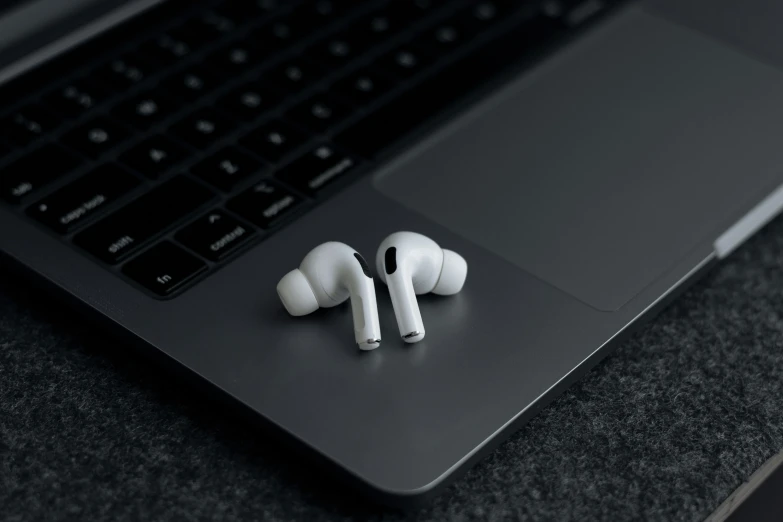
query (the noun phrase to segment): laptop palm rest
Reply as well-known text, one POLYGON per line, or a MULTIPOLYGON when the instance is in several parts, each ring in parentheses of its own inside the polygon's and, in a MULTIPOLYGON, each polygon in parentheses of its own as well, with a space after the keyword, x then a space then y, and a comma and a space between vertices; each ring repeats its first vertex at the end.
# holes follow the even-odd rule
POLYGON ((699 242, 714 239, 737 218, 775 186, 783 173, 783 73, 701 35, 635 8, 626 11, 586 40, 512 85, 375 179, 376 189, 601 311, 616 311, 678 261, 699 242))

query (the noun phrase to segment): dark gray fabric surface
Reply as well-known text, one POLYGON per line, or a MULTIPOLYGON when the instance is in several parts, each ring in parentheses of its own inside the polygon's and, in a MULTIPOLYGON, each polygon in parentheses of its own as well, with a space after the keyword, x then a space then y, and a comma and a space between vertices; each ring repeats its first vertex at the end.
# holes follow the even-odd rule
POLYGON ((146 363, 115 354, 123 348, 108 338, 90 342, 84 325, 8 283, 0 293, 0 519, 7 520, 434 520, 702 520, 771 455, 783 448, 783 221, 778 220, 706 277, 427 508, 407 513, 369 506, 284 451, 268 438, 203 407, 200 400, 148 368, 146 363))

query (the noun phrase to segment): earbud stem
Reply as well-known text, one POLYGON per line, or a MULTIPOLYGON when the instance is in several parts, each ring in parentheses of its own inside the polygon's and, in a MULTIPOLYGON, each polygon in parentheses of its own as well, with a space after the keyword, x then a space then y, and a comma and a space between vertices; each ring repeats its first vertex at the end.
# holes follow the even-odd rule
POLYGON ((361 350, 372 350, 378 347, 381 341, 380 324, 377 310, 375 288, 373 279, 362 275, 354 281, 350 299, 352 309, 356 342, 361 350))
POLYGON ((392 274, 387 275, 387 282, 401 337, 406 343, 415 343, 424 338, 425 331, 411 276, 401 267, 392 274))

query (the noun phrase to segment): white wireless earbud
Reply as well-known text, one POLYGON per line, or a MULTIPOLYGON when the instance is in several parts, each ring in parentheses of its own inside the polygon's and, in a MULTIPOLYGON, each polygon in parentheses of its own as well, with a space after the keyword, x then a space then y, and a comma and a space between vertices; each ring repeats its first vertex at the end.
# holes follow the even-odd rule
POLYGON ((350 297, 352 309, 356 342, 361 350, 372 350, 379 346, 381 339, 374 282, 366 263, 360 254, 346 244, 338 242, 328 242, 318 246, 308 253, 298 268, 285 275, 277 285, 277 292, 287 311, 294 316, 308 315, 321 307, 332 307, 342 303, 350 297))
POLYGON ((414 343, 424 339, 425 332, 417 300, 416 295, 432 292, 441 295, 452 295, 458 293, 463 287, 467 273, 467 264, 464 258, 452 251, 443 249, 431 239, 418 233, 408 232, 399 232, 389 235, 381 244, 376 255, 376 264, 379 275, 388 286, 401 336, 405 342, 414 343))

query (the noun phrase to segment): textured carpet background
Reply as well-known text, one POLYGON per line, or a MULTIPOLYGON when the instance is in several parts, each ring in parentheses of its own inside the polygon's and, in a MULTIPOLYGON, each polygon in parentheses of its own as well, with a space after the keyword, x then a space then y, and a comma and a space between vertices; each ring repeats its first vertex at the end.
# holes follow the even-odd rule
POLYGON ((292 461, 274 443, 219 414, 203 411, 201 403, 137 360, 123 357, 111 339, 89 342, 81 324, 8 282, 0 291, 0 519, 7 520, 428 520, 703 520, 752 472, 783 445, 783 222, 779 219, 705 278, 428 507, 417 512, 395 512, 358 502, 354 495, 328 485, 330 481, 311 472, 306 462, 292 461))

